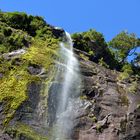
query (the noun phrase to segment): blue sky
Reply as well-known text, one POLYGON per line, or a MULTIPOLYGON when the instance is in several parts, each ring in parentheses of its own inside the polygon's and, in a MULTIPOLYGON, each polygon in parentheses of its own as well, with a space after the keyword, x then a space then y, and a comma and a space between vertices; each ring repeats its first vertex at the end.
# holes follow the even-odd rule
POLYGON ((109 40, 122 30, 126 30, 130 32, 134 32, 135 33, 140 37, 140 8, 140 0, 21 0, 0 0, 0 9, 3 11, 18 11, 27 12, 28 14, 39 15, 44 17, 48 23, 53 24, 51 25, 59 26, 71 33, 85 31, 91 28, 93 28, 103 33, 107 41, 109 40))

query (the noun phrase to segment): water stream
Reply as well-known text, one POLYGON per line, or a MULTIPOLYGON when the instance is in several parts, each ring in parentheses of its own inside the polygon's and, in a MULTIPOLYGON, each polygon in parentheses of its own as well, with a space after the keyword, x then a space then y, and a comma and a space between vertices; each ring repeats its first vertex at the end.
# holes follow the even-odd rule
POLYGON ((62 140, 71 139, 72 131, 72 130, 74 126, 74 119, 76 116, 76 112, 75 105, 78 100, 78 99, 80 92, 81 79, 80 74, 79 66, 77 58, 74 56, 72 39, 68 33, 66 33, 66 41, 60 43, 60 52, 59 50, 60 55, 60 59, 56 62, 57 67, 57 71, 55 80, 54 84, 51 89, 52 97, 48 100, 52 100, 50 104, 50 109, 51 107, 53 108, 52 110, 51 119, 53 123, 51 135, 51 140, 62 140))

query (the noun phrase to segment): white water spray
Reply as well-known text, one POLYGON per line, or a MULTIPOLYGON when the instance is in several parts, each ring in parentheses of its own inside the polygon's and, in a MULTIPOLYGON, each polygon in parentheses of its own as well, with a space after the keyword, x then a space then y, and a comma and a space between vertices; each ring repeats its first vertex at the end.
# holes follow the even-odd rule
POLYGON ((78 61, 74 55, 73 49, 73 45, 72 40, 69 34, 67 32, 66 35, 66 42, 61 42, 60 45, 60 54, 61 58, 57 64, 58 69, 56 77, 56 81, 60 83, 61 83, 61 88, 60 92, 55 96, 58 96, 57 100, 56 114, 55 121, 53 126, 53 130, 51 138, 53 140, 62 140, 71 139, 72 131, 74 125, 73 123, 76 111, 75 109, 74 111, 74 103, 78 97, 80 93, 80 84, 81 80, 79 72, 79 66, 78 61))

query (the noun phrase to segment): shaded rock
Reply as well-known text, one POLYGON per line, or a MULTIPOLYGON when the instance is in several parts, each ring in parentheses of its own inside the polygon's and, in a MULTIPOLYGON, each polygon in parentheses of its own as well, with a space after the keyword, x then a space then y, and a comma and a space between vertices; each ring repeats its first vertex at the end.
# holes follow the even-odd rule
POLYGON ((28 87, 27 91, 28 93, 28 99, 20 106, 16 112, 14 119, 10 122, 11 127, 14 123, 15 125, 18 120, 19 122, 27 124, 31 126, 35 129, 36 129, 36 127, 40 127, 38 123, 39 123, 36 119, 36 109, 40 100, 40 96, 41 84, 40 82, 33 82, 29 84, 28 87), (36 122, 36 126, 35 128, 34 126, 34 122, 36 122))
POLYGON ((0 140, 12 140, 12 138, 7 134, 1 133, 0 131, 0 140))
POLYGON ((41 73, 42 69, 43 68, 39 68, 41 67, 37 65, 30 65, 28 68, 28 72, 32 75, 37 75, 41 73))
POLYGON ((1 72, 0 75, 0 79, 3 78, 3 74, 1 72))
POLYGON ((58 38, 64 37, 65 32, 62 28, 50 26, 52 27, 52 32, 55 37, 58 38))

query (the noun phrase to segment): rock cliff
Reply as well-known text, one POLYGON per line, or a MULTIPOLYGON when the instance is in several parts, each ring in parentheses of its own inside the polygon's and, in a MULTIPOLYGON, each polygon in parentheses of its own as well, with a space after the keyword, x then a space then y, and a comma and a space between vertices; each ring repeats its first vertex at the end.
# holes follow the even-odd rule
POLYGON ((140 140, 140 132, 139 128, 140 118, 140 110, 139 106, 140 96, 139 97, 140 90, 139 83, 140 85, 140 80, 135 77, 129 77, 128 79, 122 80, 119 79, 120 73, 116 71, 105 68, 94 63, 90 61, 80 58, 80 63, 83 80, 83 87, 82 94, 81 98, 82 102, 81 108, 79 110, 79 116, 77 119, 77 124, 74 129, 77 131, 75 135, 75 139, 84 140, 102 140, 106 139, 111 140, 140 140), (134 82, 137 82, 137 85, 134 89, 134 82))

